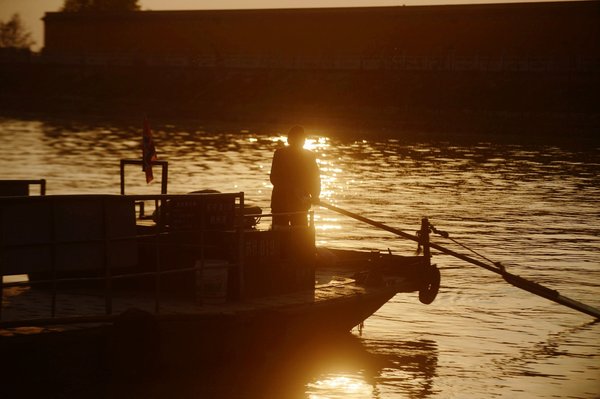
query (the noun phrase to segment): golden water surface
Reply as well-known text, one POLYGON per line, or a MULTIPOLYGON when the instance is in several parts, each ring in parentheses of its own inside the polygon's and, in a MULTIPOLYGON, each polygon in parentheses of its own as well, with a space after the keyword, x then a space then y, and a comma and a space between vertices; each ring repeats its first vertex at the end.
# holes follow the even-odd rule
MULTIPOLYGON (((550 397, 593 398, 600 397, 600 325, 584 315, 505 284, 497 275, 436 252, 433 259, 442 270, 442 288, 434 304, 422 305, 414 295, 398 295, 367 321, 361 334, 357 329, 341 341, 311 348, 281 364, 270 364, 210 377, 196 376, 125 388, 101 387, 109 397, 144 397, 361 398, 546 398, 550 397)), ((382 135, 367 130, 336 132, 311 127, 308 147, 316 152, 322 175, 324 201, 411 233, 417 230, 422 216, 456 240, 495 261, 502 262, 510 271, 558 290, 563 295, 600 308, 600 146, 533 143, 487 138, 438 139, 392 131, 382 135)), ((0 179, 48 179, 48 194, 119 193, 119 159, 140 157, 141 124, 33 120, 0 118, 0 179)), ((272 153, 284 138, 284 131, 274 127, 174 125, 162 124, 153 127, 159 159, 169 160, 169 193, 182 193, 209 188, 227 192, 245 191, 246 199, 268 211, 271 186, 268 178, 272 153)), ((315 208, 318 245, 414 254, 415 244, 321 208, 315 208)), ((146 187, 142 172, 135 166, 127 170, 128 193, 159 193, 160 168, 155 169, 156 182, 146 187)), ((440 237, 434 237, 435 242, 461 252, 465 250, 440 237)))

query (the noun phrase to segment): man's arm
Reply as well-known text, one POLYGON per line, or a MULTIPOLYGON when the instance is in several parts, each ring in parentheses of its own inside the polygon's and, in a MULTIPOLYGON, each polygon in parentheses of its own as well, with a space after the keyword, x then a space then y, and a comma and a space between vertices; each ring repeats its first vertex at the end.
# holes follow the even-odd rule
POLYGON ((281 164, 281 155, 280 151, 276 151, 273 157, 270 175, 270 180, 273 185, 278 185, 282 184, 283 176, 282 177, 281 164))
POLYGON ((318 203, 321 190, 320 170, 317 163, 315 154, 310 154, 312 155, 311 170, 311 181, 310 179, 311 185, 310 192, 312 199, 313 203, 318 203))

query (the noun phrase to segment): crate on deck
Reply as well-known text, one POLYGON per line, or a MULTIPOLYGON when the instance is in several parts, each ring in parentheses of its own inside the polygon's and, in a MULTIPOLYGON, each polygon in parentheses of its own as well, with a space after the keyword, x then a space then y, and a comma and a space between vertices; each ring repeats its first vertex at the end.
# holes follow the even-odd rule
MULTIPOLYGON (((300 228, 262 231, 258 230, 246 231, 243 237, 243 288, 244 296, 248 298, 266 296, 298 291, 314 289, 315 248, 313 228, 300 228)), ((231 248, 237 248, 236 236, 231 235, 221 241, 229 244, 231 248)), ((230 260, 234 264, 238 264, 236 255, 230 260)), ((233 255, 234 251, 228 251, 233 255)))

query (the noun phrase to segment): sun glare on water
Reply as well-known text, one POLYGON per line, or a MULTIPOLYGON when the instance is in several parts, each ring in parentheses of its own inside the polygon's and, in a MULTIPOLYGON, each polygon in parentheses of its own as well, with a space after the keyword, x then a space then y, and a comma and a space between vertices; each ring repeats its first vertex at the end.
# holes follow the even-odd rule
POLYGON ((339 375, 337 376, 333 376, 307 384, 308 399, 323 399, 337 397, 351 398, 354 397, 371 397, 373 391, 373 387, 355 376, 339 375))

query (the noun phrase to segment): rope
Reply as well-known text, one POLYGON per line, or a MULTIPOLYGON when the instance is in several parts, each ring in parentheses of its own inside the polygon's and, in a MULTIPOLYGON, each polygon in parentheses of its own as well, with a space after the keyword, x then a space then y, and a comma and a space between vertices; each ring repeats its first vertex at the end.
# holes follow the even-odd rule
POLYGON ((456 244, 488 262, 496 267, 500 269, 500 271, 505 272, 505 267, 500 262, 496 262, 490 259, 471 248, 466 245, 461 243, 457 240, 451 237, 449 233, 445 231, 437 230, 431 223, 430 225, 431 231, 436 234, 440 235, 442 237, 450 240, 456 244))
MULTIPOLYGON (((560 304, 594 317, 600 321, 600 310, 563 296, 556 291, 508 272, 501 263, 493 261, 473 250, 467 246, 453 239, 453 242, 480 257, 494 266, 491 266, 481 261, 448 249, 440 245, 430 242, 429 243, 430 248, 436 249, 444 253, 499 274, 509 283, 517 287, 560 304)), ((321 206, 392 233, 398 236, 418 242, 420 246, 422 240, 417 233, 416 237, 384 224, 353 213, 321 201, 321 206)), ((439 231, 428 222, 430 231, 443 237, 450 239, 448 232, 439 231)))

